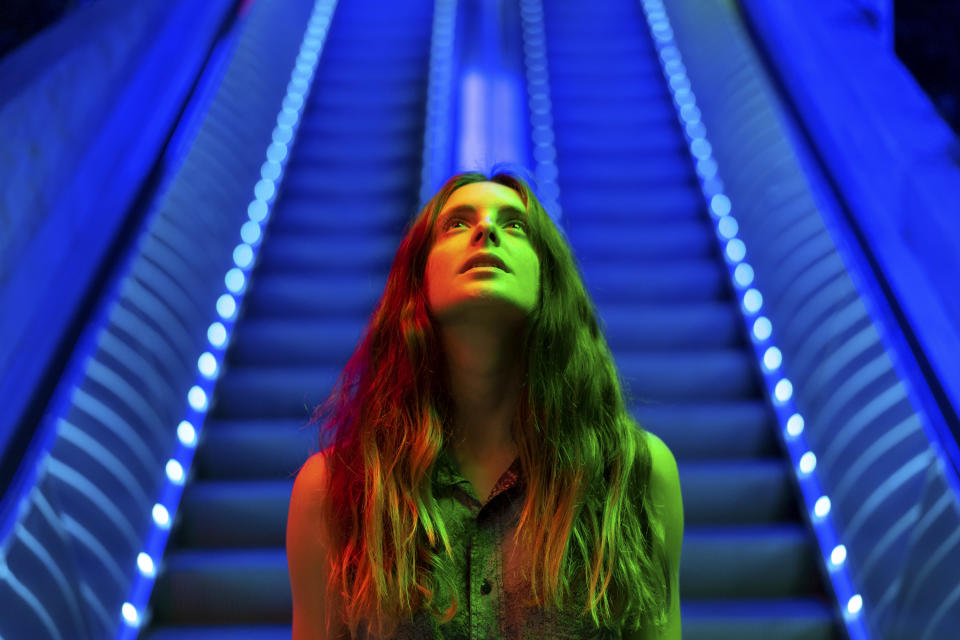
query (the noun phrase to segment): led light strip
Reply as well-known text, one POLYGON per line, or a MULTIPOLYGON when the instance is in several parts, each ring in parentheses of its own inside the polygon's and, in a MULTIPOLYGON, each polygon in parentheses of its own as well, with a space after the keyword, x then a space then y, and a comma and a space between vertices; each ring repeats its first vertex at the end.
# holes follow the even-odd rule
POLYGON ((420 196, 421 208, 442 185, 447 178, 448 165, 446 158, 449 151, 451 125, 450 110, 453 63, 454 32, 456 21, 457 0, 436 0, 434 8, 429 69, 427 111, 424 135, 420 196))
POLYGON ((135 639, 146 618, 144 614, 157 577, 157 560, 163 556, 200 434, 196 425, 203 425, 209 406, 209 400, 221 372, 220 366, 232 336, 236 317, 246 290, 249 274, 256 264, 264 229, 269 220, 278 187, 282 179, 289 150, 295 137, 337 0, 318 0, 314 6, 272 135, 261 170, 261 178, 254 186, 254 197, 247 209, 249 219, 240 228, 241 243, 233 250, 234 267, 227 271, 224 280, 227 291, 215 301, 217 319, 206 329, 209 348, 197 358, 198 380, 187 393, 188 412, 177 428, 178 444, 174 455, 166 462, 165 469, 167 480, 152 511, 153 526, 145 538, 144 550, 137 555, 137 567, 127 600, 121 607, 121 619, 116 638, 124 640, 135 639))
POLYGON ((561 224, 562 212, 559 202, 558 169, 556 162, 557 155, 554 142, 552 111, 544 29, 542 4, 540 0, 521 0, 520 6, 523 34, 524 59, 529 100, 531 135, 535 165, 534 170, 539 190, 538 196, 543 206, 557 225, 561 224))
POLYGON ((746 260, 746 245, 737 237, 738 223, 731 214, 732 204, 724 189, 700 113, 663 4, 661 0, 642 0, 641 4, 691 153, 694 157, 703 195, 716 226, 717 239, 721 243, 729 273, 740 302, 740 309, 747 327, 780 427, 778 432, 790 457, 807 509, 807 518, 816 536, 824 563, 851 640, 865 640, 869 638, 864 619, 862 596, 855 590, 846 562, 846 547, 840 543, 830 515, 831 501, 822 489, 815 472, 817 461, 804 436, 804 419, 793 404, 793 383, 781 373, 782 353, 773 340, 773 326, 770 319, 760 314, 764 297, 754 285, 754 270, 746 260))

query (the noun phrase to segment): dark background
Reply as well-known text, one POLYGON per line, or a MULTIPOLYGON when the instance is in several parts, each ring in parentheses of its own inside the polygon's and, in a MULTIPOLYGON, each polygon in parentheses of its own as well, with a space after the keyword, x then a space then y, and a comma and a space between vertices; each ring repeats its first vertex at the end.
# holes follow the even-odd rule
POLYGON ((914 0, 894 2, 894 34, 896 55, 910 71, 923 89, 931 98, 936 108, 956 133, 960 134, 960 3, 956 0, 914 0))

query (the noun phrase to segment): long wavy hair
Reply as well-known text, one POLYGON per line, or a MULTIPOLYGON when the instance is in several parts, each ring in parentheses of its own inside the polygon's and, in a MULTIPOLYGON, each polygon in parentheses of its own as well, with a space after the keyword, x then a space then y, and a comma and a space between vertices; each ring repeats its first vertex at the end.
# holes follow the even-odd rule
POLYGON ((533 599, 528 605, 575 607, 598 625, 617 629, 662 628, 672 589, 661 524, 654 518, 648 491, 652 457, 641 429, 627 411, 622 382, 564 233, 552 221, 527 181, 514 171, 500 171, 489 177, 475 171, 452 176, 407 226, 392 264, 383 293, 357 346, 325 402, 314 410, 310 424, 321 422, 320 443, 327 441, 328 492, 326 505, 331 536, 327 593, 344 605, 338 615, 354 637, 363 618, 382 636, 391 635, 401 620, 408 620, 422 607, 441 624, 450 621, 460 606, 447 569, 453 558, 448 529, 433 493, 432 474, 440 452, 451 439, 452 400, 447 387, 446 363, 436 321, 428 309, 423 276, 438 214, 456 188, 488 180, 514 189, 528 210, 528 231, 541 263, 540 299, 524 327, 521 345, 524 371, 518 410, 511 426, 526 483, 526 493, 514 540, 524 549, 535 550, 529 570, 533 599), (571 602, 571 584, 587 584, 586 601, 571 602), (449 604, 438 602, 441 581, 452 595, 449 604))

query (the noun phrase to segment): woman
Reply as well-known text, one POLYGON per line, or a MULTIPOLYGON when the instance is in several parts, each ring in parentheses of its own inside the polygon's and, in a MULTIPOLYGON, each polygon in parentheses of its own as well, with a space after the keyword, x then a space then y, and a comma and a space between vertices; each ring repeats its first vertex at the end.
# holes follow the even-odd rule
POLYGON ((293 639, 328 638, 680 638, 678 571, 684 521, 676 461, 661 439, 639 428, 628 413, 617 371, 567 242, 523 178, 503 171, 488 178, 479 172, 456 175, 447 182, 410 224, 393 261, 384 292, 360 344, 315 419, 326 416, 332 445, 303 464, 293 487, 287 529, 287 554, 293 600, 293 639))

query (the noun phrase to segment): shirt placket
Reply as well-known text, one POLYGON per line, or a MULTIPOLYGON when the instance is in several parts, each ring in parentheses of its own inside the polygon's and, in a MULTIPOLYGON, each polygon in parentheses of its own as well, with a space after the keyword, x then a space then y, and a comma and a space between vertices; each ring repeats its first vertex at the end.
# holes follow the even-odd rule
POLYGON ((499 622, 497 613, 499 606, 498 578, 496 574, 494 526, 487 514, 481 514, 470 538, 469 559, 470 636, 471 640, 487 640, 498 637, 499 622))

